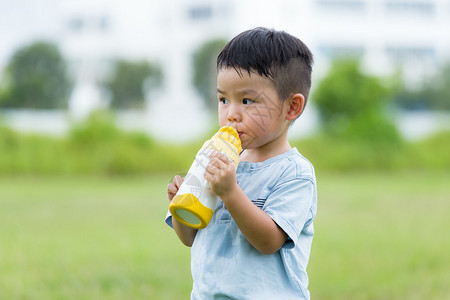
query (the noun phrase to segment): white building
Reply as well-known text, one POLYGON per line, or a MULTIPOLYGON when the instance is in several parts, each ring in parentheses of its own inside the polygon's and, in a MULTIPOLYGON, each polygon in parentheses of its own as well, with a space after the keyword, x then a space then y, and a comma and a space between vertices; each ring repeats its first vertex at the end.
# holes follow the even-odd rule
MULTIPOLYGON (((177 0, 169 1, 147 0, 0 0, 0 69, 5 66, 10 56, 17 47, 36 39, 49 39, 57 42, 68 60, 77 83, 72 95, 70 110, 73 116, 83 116, 93 109, 105 105, 105 100, 98 88, 98 81, 104 76, 110 62, 117 57, 158 61, 162 65, 165 79, 161 92, 151 98, 147 112, 123 114, 119 120, 123 126, 144 128, 157 137, 171 139, 188 139, 197 134, 210 131, 214 118, 205 114, 199 96, 191 85, 192 66, 191 61, 193 53, 205 41, 216 38, 229 39, 244 30, 258 26, 264 26, 286 31, 301 38, 311 49, 315 56, 314 76, 316 80, 326 71, 331 59, 340 55, 356 55, 362 59, 367 71, 381 75, 393 73, 401 65, 409 82, 416 85, 424 74, 430 73, 443 63, 450 60, 450 36, 447 32, 450 27, 450 1, 444 0, 302 0, 259 1, 241 0, 177 0)), ((299 134, 312 130, 315 120, 314 112, 310 107, 296 126, 299 134)))

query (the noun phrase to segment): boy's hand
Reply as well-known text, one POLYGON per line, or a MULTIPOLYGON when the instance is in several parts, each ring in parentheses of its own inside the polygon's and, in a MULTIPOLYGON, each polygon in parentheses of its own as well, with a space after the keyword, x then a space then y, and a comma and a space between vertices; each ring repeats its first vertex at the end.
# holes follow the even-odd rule
POLYGON ((179 176, 180 175, 176 175, 173 180, 173 182, 168 184, 167 189, 167 193, 169 202, 171 202, 173 198, 176 194, 180 187, 184 179, 179 176))
MULTIPOLYGON (((196 236, 197 230, 187 226, 180 223, 174 218, 172 218, 172 225, 177 235, 183 244, 189 247, 191 247, 196 236)), ((173 182, 168 184, 167 189, 167 193, 169 202, 171 202, 174 197, 178 191, 184 179, 177 175, 173 178, 173 182)))
POLYGON ((219 152, 216 152, 210 155, 210 161, 207 166, 205 170, 204 178, 209 182, 211 189, 216 195, 220 197, 226 194, 232 190, 237 184, 236 175, 236 168, 234 163, 224 154, 219 152))

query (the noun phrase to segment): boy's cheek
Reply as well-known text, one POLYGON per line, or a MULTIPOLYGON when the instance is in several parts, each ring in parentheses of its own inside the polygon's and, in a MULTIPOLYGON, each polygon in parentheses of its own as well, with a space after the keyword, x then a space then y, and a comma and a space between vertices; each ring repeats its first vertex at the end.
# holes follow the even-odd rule
POLYGON ((220 127, 226 126, 228 123, 228 121, 226 115, 224 114, 219 113, 219 123, 220 127))

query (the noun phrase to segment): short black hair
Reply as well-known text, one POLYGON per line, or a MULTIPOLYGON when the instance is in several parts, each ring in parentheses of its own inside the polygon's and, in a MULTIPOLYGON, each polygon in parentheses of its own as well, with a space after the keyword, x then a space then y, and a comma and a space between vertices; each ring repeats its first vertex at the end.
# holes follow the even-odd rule
POLYGON ((299 39, 283 31, 278 31, 261 27, 258 27, 253 29, 242 32, 227 43, 217 58, 217 69, 232 67, 239 73, 243 70, 247 71, 251 76, 251 72, 255 72, 270 79, 274 85, 281 100, 285 100, 291 95, 295 93, 301 93, 305 98, 306 103, 311 86, 311 77, 313 61, 313 55, 306 45, 299 39))

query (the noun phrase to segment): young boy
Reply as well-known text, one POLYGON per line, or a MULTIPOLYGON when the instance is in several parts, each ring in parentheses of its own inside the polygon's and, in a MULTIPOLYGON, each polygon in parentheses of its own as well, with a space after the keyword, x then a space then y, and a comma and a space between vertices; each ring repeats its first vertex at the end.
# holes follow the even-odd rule
MULTIPOLYGON (((186 245, 191 247, 191 264, 193 283, 191 299, 309 299, 307 268, 313 234, 313 222, 316 212, 316 183, 313 165, 289 145, 287 135, 290 124, 303 112, 309 94, 313 59, 311 53, 304 43, 287 33, 263 28, 258 28, 240 33, 224 47, 217 60, 218 75, 217 80, 219 126, 230 125, 238 131, 244 150, 241 155, 241 161, 237 168, 224 154, 213 154, 203 177, 209 181, 212 191, 221 199, 208 226, 200 231, 181 224, 169 216, 165 221, 173 227, 180 240, 186 245)), ((173 198, 182 182, 181 176, 176 176, 167 189, 169 201, 173 198)))

